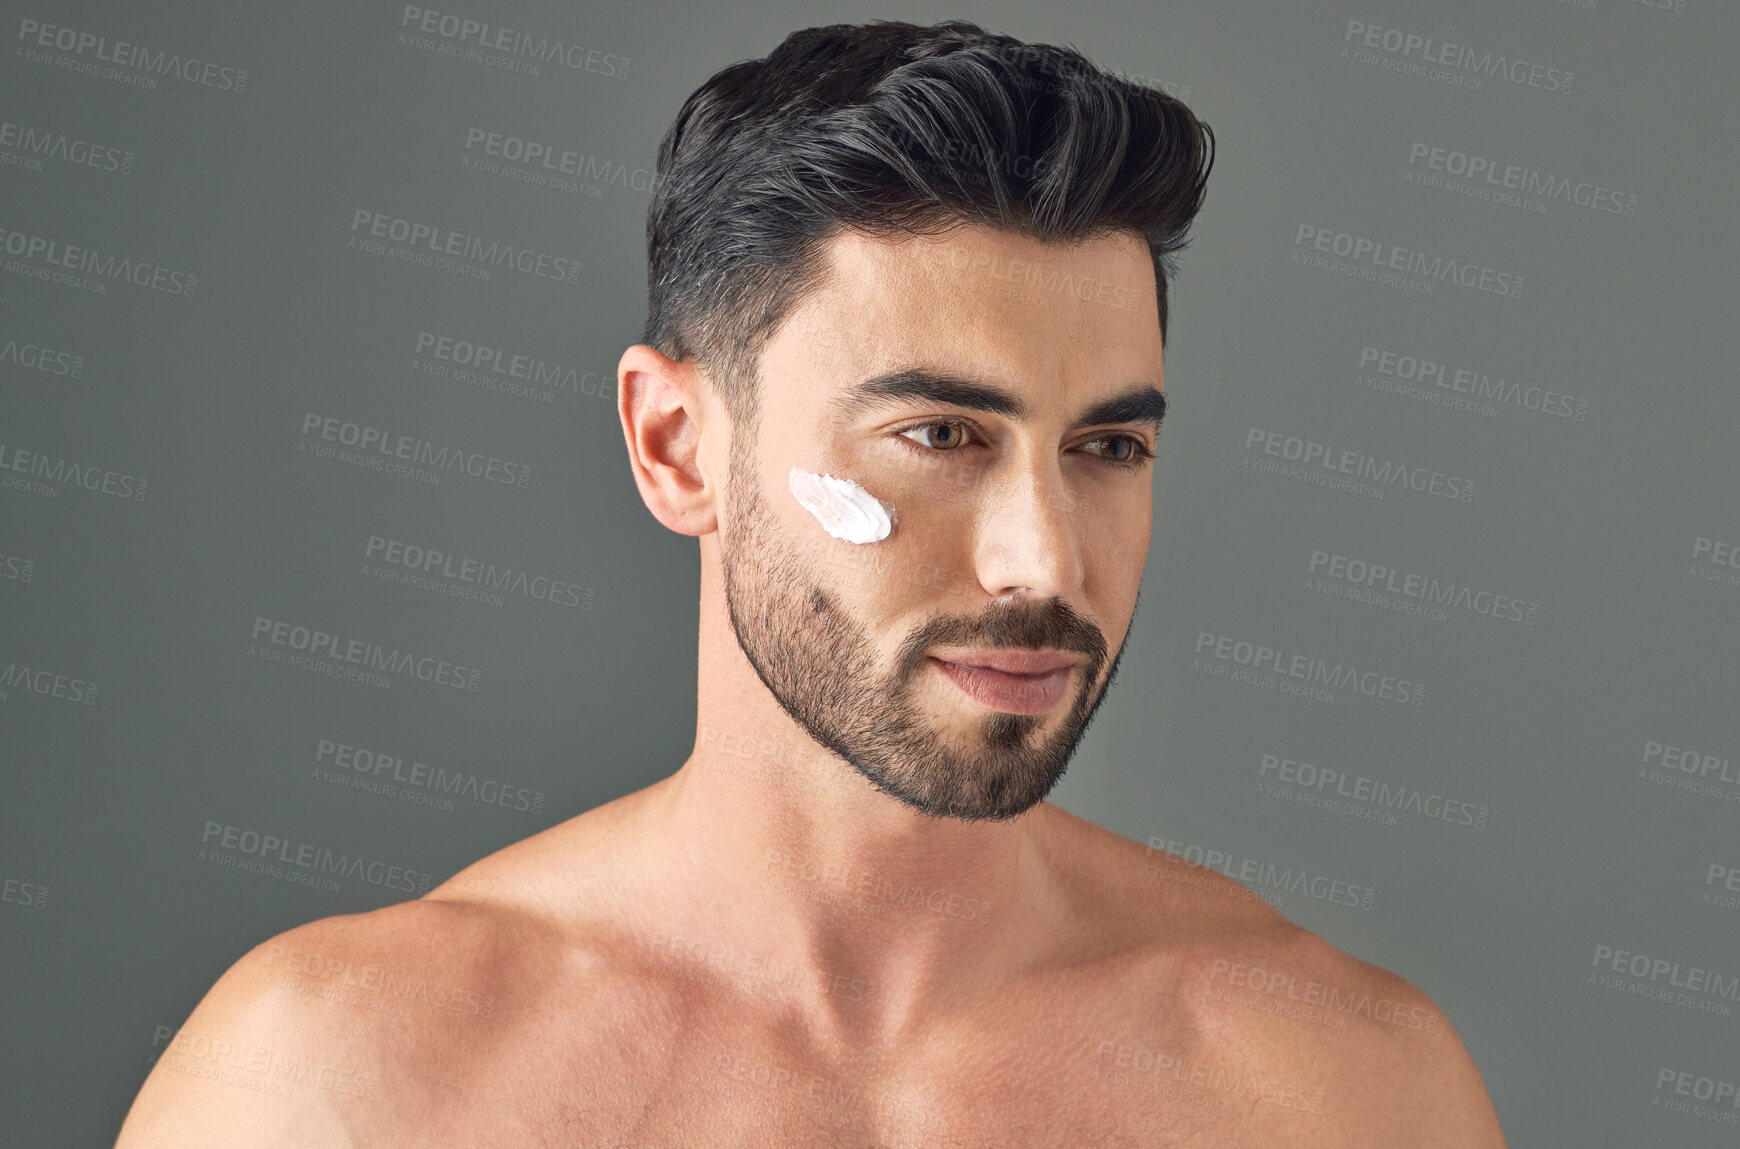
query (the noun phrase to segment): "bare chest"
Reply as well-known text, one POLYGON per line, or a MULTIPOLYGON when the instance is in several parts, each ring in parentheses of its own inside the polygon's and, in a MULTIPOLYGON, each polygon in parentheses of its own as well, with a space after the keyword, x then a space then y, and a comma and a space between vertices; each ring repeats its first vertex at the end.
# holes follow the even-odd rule
POLYGON ((664 1149, 668 1147, 886 1147, 998 1147, 1131 1149, 1188 1144, 1193 1149, 1253 1149, 1257 1146, 1344 1144, 1320 1092, 1194 1047, 1149 1048, 1081 1032, 1058 1034, 1053 1042, 987 1043, 931 1051, 896 1064, 861 1065, 797 1056, 776 1035, 754 1040, 738 1032, 700 1030, 679 1041, 649 1033, 641 1046, 567 1050, 541 1041, 504 1042, 482 1057, 461 1057, 416 1078, 383 1074, 384 1093, 367 1111, 359 1100, 349 1123, 356 1148, 444 1145, 584 1147, 588 1149, 664 1149))

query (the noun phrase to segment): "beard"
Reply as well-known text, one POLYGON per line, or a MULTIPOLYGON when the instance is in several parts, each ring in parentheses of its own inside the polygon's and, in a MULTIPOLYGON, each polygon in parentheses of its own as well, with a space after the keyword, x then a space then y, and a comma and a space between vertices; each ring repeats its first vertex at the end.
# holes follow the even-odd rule
POLYGON ((898 647, 891 668, 880 674, 873 636, 817 578, 799 550, 786 544, 768 510, 750 457, 737 446, 752 436, 733 435, 728 498, 732 510, 721 531, 726 602, 739 647, 782 709, 818 743, 843 759, 879 790, 925 815, 971 820, 1008 820, 1038 805, 1056 785, 1116 675, 1125 644, 1121 644, 1103 685, 1095 688, 1108 646, 1100 631, 1058 598, 991 605, 973 618, 937 616, 916 628, 898 647), (1052 647, 1085 655, 1073 701, 1050 735, 1042 734, 1053 713, 1024 714, 990 710, 963 739, 946 734, 917 703, 914 686, 929 667, 929 650, 938 646, 993 647, 1052 647))

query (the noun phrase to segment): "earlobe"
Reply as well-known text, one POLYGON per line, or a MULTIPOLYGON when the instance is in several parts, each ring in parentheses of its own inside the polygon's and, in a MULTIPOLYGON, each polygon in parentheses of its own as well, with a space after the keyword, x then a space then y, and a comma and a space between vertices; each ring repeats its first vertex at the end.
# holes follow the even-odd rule
POLYGON ((618 411, 633 477, 647 507, 665 527, 682 534, 700 536, 718 529, 714 489, 701 465, 703 418, 699 381, 694 366, 674 361, 650 346, 639 344, 627 348, 618 364, 618 411))

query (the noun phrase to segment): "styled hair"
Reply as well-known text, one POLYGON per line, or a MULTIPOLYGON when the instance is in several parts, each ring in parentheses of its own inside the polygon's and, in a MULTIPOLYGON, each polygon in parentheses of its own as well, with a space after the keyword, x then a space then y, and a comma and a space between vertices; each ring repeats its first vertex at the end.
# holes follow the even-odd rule
POLYGON ((925 26, 891 20, 815 27, 793 32, 764 59, 739 62, 717 72, 688 97, 660 144, 647 226, 649 311, 641 341, 680 363, 693 358, 710 378, 738 428, 755 426, 759 403, 758 363, 766 344, 797 303, 827 282, 827 239, 847 229, 878 238, 943 234, 963 224, 982 225, 1048 242, 1075 242, 1131 231, 1145 238, 1153 260, 1161 336, 1165 340, 1173 262, 1202 203, 1214 150, 1213 132, 1179 99, 1104 71, 1074 49, 1019 41, 960 19, 925 26))

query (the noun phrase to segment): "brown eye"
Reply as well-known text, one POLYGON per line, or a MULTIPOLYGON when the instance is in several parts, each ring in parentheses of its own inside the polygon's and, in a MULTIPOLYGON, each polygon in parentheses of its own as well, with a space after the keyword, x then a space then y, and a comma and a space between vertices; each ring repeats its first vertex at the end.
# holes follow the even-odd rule
POLYGON ((952 450, 960 446, 965 439, 965 429, 963 424, 939 421, 925 424, 910 428, 900 433, 903 437, 915 432, 924 432, 933 428, 947 428, 949 433, 939 436, 933 436, 939 441, 932 443, 924 443, 923 445, 938 450, 952 450))
POLYGON ((1110 437, 1099 441, 1108 444, 1121 443, 1126 449, 1121 452, 1113 452, 1107 461, 1120 462, 1127 462, 1135 456, 1136 450, 1134 442, 1122 436, 1110 437))
POLYGON ((1128 450, 1109 455, 1102 450, 1092 452, 1110 466, 1131 470, 1145 466, 1149 460, 1154 459, 1154 453, 1142 439, 1126 434, 1116 434, 1101 437, 1090 441, 1089 447, 1116 442, 1123 442, 1128 450))

